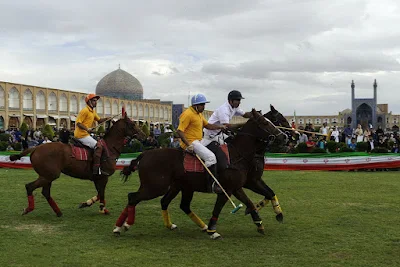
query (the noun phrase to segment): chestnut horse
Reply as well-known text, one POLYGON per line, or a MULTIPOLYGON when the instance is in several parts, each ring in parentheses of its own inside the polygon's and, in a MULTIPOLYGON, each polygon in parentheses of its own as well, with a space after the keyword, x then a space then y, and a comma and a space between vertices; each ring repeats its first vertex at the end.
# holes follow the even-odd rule
MULTIPOLYGON (((128 230, 134 223, 136 205, 144 200, 149 200, 164 195, 161 200, 164 223, 166 227, 172 229, 177 227, 171 223, 167 205, 182 191, 181 208, 200 228, 207 231, 212 239, 220 238, 220 234, 216 232, 217 221, 220 213, 228 199, 224 194, 218 194, 212 215, 208 226, 189 208, 194 192, 207 192, 208 173, 185 172, 183 165, 184 153, 181 149, 159 149, 146 151, 133 161, 125 173, 125 180, 129 174, 137 168, 139 172, 140 184, 138 191, 128 194, 128 204, 121 214, 116 223, 116 227, 113 231, 115 235, 120 235, 122 229, 128 230)), ((254 205, 242 189, 247 179, 247 173, 251 167, 253 157, 258 149, 259 140, 268 140, 273 137, 281 141, 287 141, 287 136, 253 108, 252 113, 253 117, 247 121, 241 130, 229 145, 230 159, 231 163, 228 168, 219 173, 219 181, 229 196, 233 194, 251 210, 250 213, 259 233, 264 233, 264 227, 254 205)))
POLYGON ((60 177, 60 174, 63 173, 72 177, 86 180, 90 180, 94 182, 98 195, 80 205, 80 207, 84 207, 91 206, 95 201, 100 200, 100 212, 108 215, 108 211, 105 207, 105 188, 108 181, 108 177, 115 172, 116 161, 120 155, 125 142, 125 137, 132 137, 136 135, 141 139, 146 138, 140 128, 125 115, 123 118, 118 120, 104 136, 104 148, 101 167, 108 175, 93 175, 91 170, 92 168, 92 157, 93 151, 89 148, 88 160, 79 160, 74 157, 71 145, 57 142, 43 144, 36 147, 30 148, 17 155, 10 156, 11 161, 19 160, 22 157, 30 153, 30 160, 33 168, 39 176, 38 179, 25 185, 28 199, 28 207, 24 209, 22 214, 25 215, 34 210, 34 200, 33 191, 38 188, 42 187, 42 195, 45 197, 55 213, 60 217, 62 213, 50 193, 51 186, 53 181, 60 177))

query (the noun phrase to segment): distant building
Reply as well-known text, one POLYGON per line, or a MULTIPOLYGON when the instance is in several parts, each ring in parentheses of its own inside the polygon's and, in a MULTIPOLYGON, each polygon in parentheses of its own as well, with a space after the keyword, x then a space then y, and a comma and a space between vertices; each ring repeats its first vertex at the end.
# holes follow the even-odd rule
POLYGON ((296 115, 296 117, 292 116, 286 116, 289 122, 295 122, 296 127, 302 126, 304 127, 310 123, 317 127, 321 126, 325 122, 330 126, 346 127, 349 124, 352 128, 356 128, 357 124, 361 124, 363 128, 369 127, 371 126, 376 129, 380 126, 384 129, 392 131, 399 131, 399 127, 400 115, 395 115, 388 111, 388 104, 377 104, 377 89, 378 85, 375 79, 373 86, 373 90, 374 94, 373 98, 355 98, 355 84, 353 80, 351 83, 351 97, 352 109, 346 109, 336 115, 318 115, 308 116, 296 115))
MULTIPOLYGON (((31 85, 19 84, 0 81, 0 129, 17 128, 24 122, 31 128, 41 128, 47 124, 61 128, 69 128, 74 127, 76 117, 79 112, 86 104, 84 100, 87 93, 64 90, 31 85)), ((137 79, 125 71, 118 69, 102 78, 96 88, 96 93, 100 95, 101 97, 97 104, 96 111, 102 117, 107 117, 117 115, 121 112, 123 104, 129 117, 136 120, 169 124, 172 123, 172 101, 162 101, 155 99, 143 99, 143 87, 137 79)))

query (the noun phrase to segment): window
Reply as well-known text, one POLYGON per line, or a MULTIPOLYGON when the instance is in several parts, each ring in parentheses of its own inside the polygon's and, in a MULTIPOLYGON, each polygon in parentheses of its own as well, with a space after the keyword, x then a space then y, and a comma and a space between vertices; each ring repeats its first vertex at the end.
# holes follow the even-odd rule
POLYGON ((12 109, 19 109, 20 107, 20 95, 18 91, 14 86, 9 92, 8 100, 9 104, 9 108, 12 109))
POLYGON ((48 108, 49 111, 56 111, 57 109, 57 98, 55 93, 53 92, 52 91, 49 95, 48 108))
POLYGON ((30 89, 26 89, 24 93, 23 100, 23 109, 26 110, 33 110, 33 95, 30 89))

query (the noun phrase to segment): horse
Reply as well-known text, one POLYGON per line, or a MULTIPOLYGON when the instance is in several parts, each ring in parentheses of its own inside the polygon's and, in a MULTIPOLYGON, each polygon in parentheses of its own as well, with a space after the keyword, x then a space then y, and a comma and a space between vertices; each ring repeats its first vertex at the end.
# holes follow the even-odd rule
POLYGON ((143 140, 145 136, 141 129, 132 121, 125 114, 124 117, 115 122, 111 128, 105 135, 103 141, 103 149, 102 162, 101 166, 104 171, 101 175, 93 175, 91 171, 93 150, 89 148, 76 148, 69 144, 65 144, 60 142, 55 142, 43 144, 36 147, 30 148, 17 155, 10 156, 10 161, 18 160, 22 157, 30 153, 30 160, 33 168, 39 176, 36 180, 25 185, 28 201, 28 207, 23 209, 22 215, 26 215, 34 210, 34 200, 33 191, 38 188, 42 188, 42 194, 58 217, 63 215, 57 204, 51 196, 50 191, 53 181, 60 177, 61 172, 75 178, 93 181, 97 191, 98 195, 80 204, 80 208, 90 206, 98 200, 100 200, 100 212, 104 214, 110 214, 105 205, 105 189, 109 178, 115 171, 116 161, 120 155, 125 143, 125 137, 136 137, 143 140), (87 155, 87 157, 78 157, 83 155, 87 155))
MULTIPOLYGON (((256 207, 257 211, 264 207, 271 201, 272 207, 276 215, 276 220, 281 223, 283 223, 283 215, 282 210, 277 197, 273 190, 264 182, 262 178, 264 169, 264 157, 268 144, 259 145, 254 158, 253 159, 252 167, 249 171, 247 175, 247 180, 244 187, 254 192, 264 196, 264 199, 256 203, 256 207)), ((290 124, 282 114, 274 108, 274 106, 270 105, 270 111, 263 115, 265 117, 271 121, 275 126, 282 126, 287 128, 291 128, 290 124)), ((250 214, 251 210, 246 208, 245 215, 250 214)), ((286 132, 287 136, 291 133, 286 132)))
MULTIPOLYGON (((129 167, 124 171, 125 182, 131 172, 137 168, 139 172, 140 186, 137 192, 128 193, 128 203, 117 220, 113 232, 116 236, 120 235, 122 230, 127 230, 135 223, 135 213, 136 205, 142 201, 162 196, 161 202, 164 225, 171 230, 177 227, 171 222, 168 208, 169 203, 182 191, 182 196, 180 207, 202 230, 207 231, 211 239, 217 239, 222 236, 216 231, 217 221, 220 213, 228 199, 225 194, 218 194, 212 215, 208 226, 189 208, 194 192, 207 192, 208 175, 204 172, 185 172, 183 163, 185 154, 184 150, 167 148, 166 149, 150 150, 140 154, 138 158, 132 161, 129 167)), ((285 142, 287 136, 253 108, 251 118, 245 124, 229 145, 229 155, 231 164, 219 174, 219 181, 229 196, 232 194, 253 211, 250 213, 259 233, 264 233, 262 221, 255 209, 254 205, 244 192, 242 188, 246 182, 248 170, 251 168, 252 160, 255 154, 259 140, 268 140, 272 137, 285 142)))

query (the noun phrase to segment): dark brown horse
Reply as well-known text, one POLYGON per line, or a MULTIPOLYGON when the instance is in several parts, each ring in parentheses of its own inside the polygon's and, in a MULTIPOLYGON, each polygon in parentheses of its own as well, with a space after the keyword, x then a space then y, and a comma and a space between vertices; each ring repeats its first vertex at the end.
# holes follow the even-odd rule
POLYGON ((104 137, 105 146, 102 159, 102 169, 109 175, 91 175, 92 163, 91 159, 93 151, 90 148, 88 160, 79 160, 72 155, 72 149, 71 145, 58 142, 43 144, 33 148, 28 149, 17 155, 10 156, 11 161, 17 160, 30 153, 30 160, 33 168, 39 176, 38 179, 25 185, 28 198, 28 207, 23 210, 24 215, 34 210, 34 202, 33 191, 38 188, 42 187, 42 193, 58 217, 63 215, 50 193, 51 186, 53 181, 60 177, 61 173, 77 178, 93 181, 95 185, 98 195, 80 206, 83 207, 91 206, 95 201, 100 200, 100 212, 108 215, 108 211, 105 207, 105 188, 108 181, 108 177, 115 172, 116 160, 120 155, 125 142, 125 137, 132 137, 136 135, 142 140, 145 136, 139 127, 126 116, 114 124, 104 137))
MULTIPOLYGON (((256 205, 257 210, 259 210, 268 204, 269 201, 271 201, 272 207, 276 215, 277 221, 283 223, 283 215, 282 210, 277 197, 273 190, 264 182, 262 178, 263 174, 264 166, 264 157, 268 144, 266 142, 263 146, 261 143, 258 147, 259 149, 256 154, 253 160, 252 168, 249 170, 246 183, 244 187, 253 191, 254 192, 264 196, 264 199, 258 202, 256 205)), ((271 105, 268 113, 264 114, 264 117, 268 118, 275 126, 282 126, 287 128, 291 128, 289 123, 284 116, 271 105)), ((249 214, 252 210, 247 209, 245 214, 249 214)), ((292 134, 288 132, 285 134, 289 135, 292 134)))
MULTIPOLYGON (((184 152, 178 149, 161 149, 143 152, 137 159, 132 161, 128 170, 133 171, 136 167, 139 171, 140 185, 138 192, 128 193, 128 204, 121 214, 116 223, 116 226, 113 232, 118 236, 123 228, 126 230, 135 222, 135 208, 138 203, 144 200, 149 200, 164 195, 161 201, 164 224, 171 229, 177 227, 171 223, 170 217, 167 209, 169 204, 181 190, 182 196, 180 207, 199 227, 208 232, 212 239, 221 237, 216 231, 216 226, 219 215, 221 211, 228 199, 224 194, 218 194, 210 222, 207 227, 204 223, 190 208, 191 201, 195 191, 200 192, 207 192, 208 175, 205 173, 199 173, 185 172, 183 165, 184 152)), ((252 111, 253 117, 247 121, 240 132, 229 145, 229 150, 231 163, 230 166, 219 174, 219 180, 224 189, 229 195, 233 194, 250 209, 253 221, 256 225, 259 232, 263 233, 263 229, 262 221, 255 209, 254 205, 247 196, 242 188, 247 179, 247 172, 251 168, 252 160, 258 148, 259 140, 269 140, 272 136, 278 140, 285 141, 288 137, 278 129, 269 121, 253 109, 252 111)), ((129 171, 124 173, 129 176, 129 171)))

